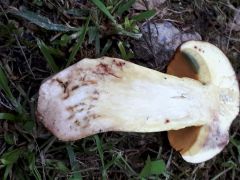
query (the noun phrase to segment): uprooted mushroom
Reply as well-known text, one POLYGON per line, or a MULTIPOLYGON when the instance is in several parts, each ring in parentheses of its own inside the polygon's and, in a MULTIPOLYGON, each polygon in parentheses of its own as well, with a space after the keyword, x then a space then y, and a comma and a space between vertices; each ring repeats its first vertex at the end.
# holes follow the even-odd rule
POLYGON ((172 146, 181 153, 182 157, 188 162, 197 163, 205 161, 211 158, 220 152, 229 141, 229 127, 239 111, 239 93, 238 84, 233 69, 226 56, 216 47, 206 42, 194 41, 189 41, 180 46, 169 66, 166 74, 134 64, 130 62, 115 58, 104 57, 97 59, 84 59, 53 76, 42 84, 39 92, 38 107, 37 111, 38 117, 46 127, 58 138, 65 141, 71 141, 80 139, 100 132, 113 131, 144 132, 149 132, 168 131, 168 137, 172 146))

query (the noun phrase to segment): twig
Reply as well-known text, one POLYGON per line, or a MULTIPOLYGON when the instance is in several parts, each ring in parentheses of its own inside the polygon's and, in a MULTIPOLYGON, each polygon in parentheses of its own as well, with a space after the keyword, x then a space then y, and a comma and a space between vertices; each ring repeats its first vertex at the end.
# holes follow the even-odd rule
POLYGON ((231 167, 228 168, 218 174, 213 178, 210 180, 216 180, 222 176, 222 175, 226 173, 233 168, 231 167))
MULTIPOLYGON (((233 28, 233 23, 230 28, 230 33, 229 31, 228 39, 227 43, 226 48, 228 51, 230 39, 232 34, 233 28)), ((240 12, 240 10, 237 10, 237 12, 233 20, 233 22, 235 22, 237 17, 239 16, 240 12)))

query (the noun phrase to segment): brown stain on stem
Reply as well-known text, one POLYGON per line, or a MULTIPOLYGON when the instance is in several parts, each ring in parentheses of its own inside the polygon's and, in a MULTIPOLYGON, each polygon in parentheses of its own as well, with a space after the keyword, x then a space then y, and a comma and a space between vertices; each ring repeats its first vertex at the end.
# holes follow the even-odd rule
MULTIPOLYGON (((178 130, 174 130, 168 131, 168 138, 170 143, 172 147, 181 153, 183 153, 190 149, 191 147, 197 139, 201 126, 193 126, 191 127, 187 127, 183 129, 178 130)), ((173 75, 179 77, 184 77, 193 78, 191 79, 199 80, 199 78, 197 73, 190 62, 185 58, 184 57, 178 49, 177 51, 170 63, 167 69, 167 74, 173 75)))
POLYGON ((96 66, 96 70, 93 71, 93 73, 101 75, 105 76, 103 75, 109 75, 113 76, 117 78, 121 78, 119 76, 115 74, 112 68, 107 64, 101 62, 101 63, 96 66))

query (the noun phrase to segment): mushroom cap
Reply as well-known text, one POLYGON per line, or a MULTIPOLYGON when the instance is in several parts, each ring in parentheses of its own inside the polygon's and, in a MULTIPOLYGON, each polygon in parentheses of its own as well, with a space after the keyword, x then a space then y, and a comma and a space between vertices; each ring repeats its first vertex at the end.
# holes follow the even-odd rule
POLYGON ((229 129, 232 122, 239 113, 239 88, 235 73, 228 59, 220 49, 210 43, 199 41, 188 41, 180 46, 174 58, 168 68, 168 74, 175 75, 181 77, 188 77, 199 80, 205 86, 207 86, 215 92, 214 96, 216 97, 218 107, 212 111, 213 115, 212 119, 209 119, 206 125, 195 127, 188 127, 181 130, 173 131, 168 132, 169 141, 172 146, 181 153, 182 157, 187 161, 193 163, 199 163, 208 160, 220 152, 228 144, 229 138, 229 129), (181 67, 181 62, 185 62, 181 67))

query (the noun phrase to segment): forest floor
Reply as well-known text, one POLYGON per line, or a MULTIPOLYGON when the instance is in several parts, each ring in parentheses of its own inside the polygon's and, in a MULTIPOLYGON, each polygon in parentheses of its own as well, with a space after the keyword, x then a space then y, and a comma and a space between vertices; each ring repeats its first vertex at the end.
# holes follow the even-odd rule
POLYGON ((42 126, 37 120, 35 114, 39 88, 43 80, 64 68, 86 57, 93 58, 104 56, 117 57, 164 72, 172 54, 178 44, 185 40, 196 39, 210 42, 220 48, 230 60, 236 72, 238 79, 240 78, 240 0, 222 0, 218 1, 212 0, 151 0, 147 1, 135 0, 89 0, 0 0, 0 153, 0 179, 99 179, 233 179, 240 179, 240 120, 239 115, 234 121, 230 130, 230 142, 221 153, 209 161, 198 164, 191 164, 184 161, 179 153, 172 149, 168 142, 166 132, 156 133, 132 133, 114 132, 102 133, 73 142, 61 142, 42 126), (155 53, 155 43, 147 47, 142 47, 139 39, 144 33, 143 27, 149 27, 148 24, 160 24, 169 23, 181 34, 190 33, 187 38, 181 37, 179 42, 172 41, 166 51, 166 44, 161 44, 162 49, 155 53))

